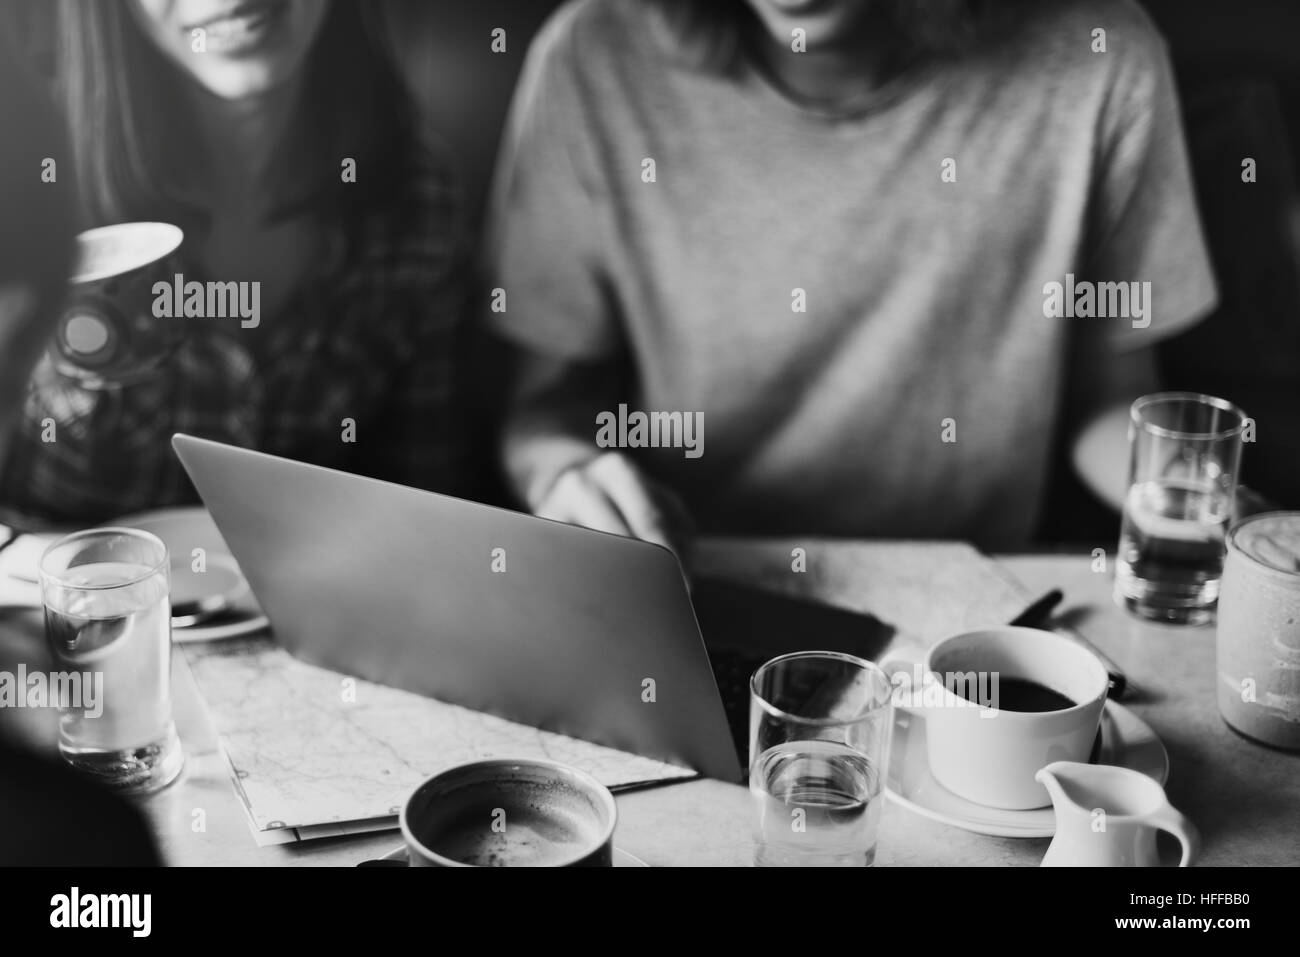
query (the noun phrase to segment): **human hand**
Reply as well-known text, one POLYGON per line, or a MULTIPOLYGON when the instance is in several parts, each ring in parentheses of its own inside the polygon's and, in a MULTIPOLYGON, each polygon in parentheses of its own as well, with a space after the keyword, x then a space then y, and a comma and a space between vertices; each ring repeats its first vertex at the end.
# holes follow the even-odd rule
POLYGON ((534 510, 538 516, 624 536, 633 537, 664 546, 681 556, 693 525, 684 506, 670 490, 646 477, 626 456, 617 452, 607 452, 563 470, 534 510))

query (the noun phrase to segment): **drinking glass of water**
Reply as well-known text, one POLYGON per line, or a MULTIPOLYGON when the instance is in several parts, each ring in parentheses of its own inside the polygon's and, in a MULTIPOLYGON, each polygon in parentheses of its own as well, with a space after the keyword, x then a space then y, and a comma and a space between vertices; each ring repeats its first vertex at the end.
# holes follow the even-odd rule
POLYGON ((68 692, 59 699, 59 751, 69 763, 118 791, 147 792, 161 788, 177 777, 183 765, 183 755, 173 721, 170 688, 171 619, 169 596, 169 558, 165 543, 147 532, 123 528, 103 528, 75 533, 50 544, 40 561, 40 579, 47 637, 57 678, 68 692))
POLYGON ((1129 488, 1124 506, 1117 561, 1115 595, 1118 603, 1141 617, 1177 624, 1203 624, 1213 620, 1225 555, 1225 533, 1232 518, 1246 418, 1241 410, 1223 399, 1192 393, 1170 392, 1141 397, 1131 406, 1129 488))
POLYGON ((756 866, 871 866, 874 862, 892 726, 891 684, 884 672, 873 664, 845 653, 808 651, 779 656, 760 667, 751 678, 749 785, 754 808, 753 827, 756 866))

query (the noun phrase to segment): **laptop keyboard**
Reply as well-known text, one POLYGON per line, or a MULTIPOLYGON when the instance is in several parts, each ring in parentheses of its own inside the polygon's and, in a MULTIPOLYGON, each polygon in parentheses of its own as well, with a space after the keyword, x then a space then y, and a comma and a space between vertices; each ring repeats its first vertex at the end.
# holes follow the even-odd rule
MULTIPOLYGON (((702 577, 695 580, 692 590, 692 601, 741 768, 748 768, 750 691, 749 682, 754 672, 770 659, 785 653, 811 648, 848 653, 870 660, 884 648, 895 630, 873 616, 766 590, 702 577)), ((810 697, 819 692, 818 681, 805 690, 810 697)), ((785 692, 799 691, 786 683, 785 692)))
POLYGON ((751 676, 768 659, 733 648, 718 648, 708 647, 707 651, 738 757, 742 768, 748 768, 750 683, 751 676))

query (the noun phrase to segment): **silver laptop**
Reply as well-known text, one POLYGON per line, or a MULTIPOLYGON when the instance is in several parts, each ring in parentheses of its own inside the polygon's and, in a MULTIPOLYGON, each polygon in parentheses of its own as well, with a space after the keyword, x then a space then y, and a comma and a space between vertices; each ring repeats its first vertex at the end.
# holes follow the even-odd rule
POLYGON ((688 767, 710 777, 739 782, 742 770, 680 566, 674 554, 656 545, 178 434, 173 446, 272 623, 278 642, 304 661, 557 732, 688 767))

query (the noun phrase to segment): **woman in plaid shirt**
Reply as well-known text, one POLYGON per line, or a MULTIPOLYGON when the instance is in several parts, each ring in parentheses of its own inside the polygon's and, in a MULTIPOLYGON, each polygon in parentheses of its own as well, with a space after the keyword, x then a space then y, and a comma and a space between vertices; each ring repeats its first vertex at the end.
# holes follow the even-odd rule
POLYGON ((66 113, 85 227, 142 220, 173 222, 186 232, 178 263, 186 280, 260 282, 261 317, 255 328, 228 319, 163 320, 185 323, 183 343, 143 381, 90 388, 44 361, 36 370, 0 481, 0 506, 23 522, 98 522, 123 513, 192 501, 195 496, 170 448, 171 433, 181 431, 419 487, 463 493, 466 471, 455 411, 454 354, 465 290, 457 200, 417 129, 414 109, 383 45, 372 6, 352 0, 266 0, 234 6, 227 0, 129 0, 125 3, 70 0, 58 12, 57 88, 66 113))

